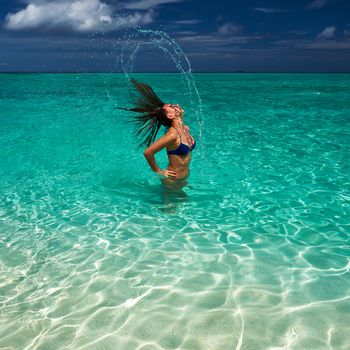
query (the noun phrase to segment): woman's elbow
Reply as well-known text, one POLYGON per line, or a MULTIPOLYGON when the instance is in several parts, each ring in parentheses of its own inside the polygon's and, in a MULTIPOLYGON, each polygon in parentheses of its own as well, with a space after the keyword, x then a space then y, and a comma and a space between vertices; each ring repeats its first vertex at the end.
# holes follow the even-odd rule
POLYGON ((143 153, 146 158, 148 158, 153 155, 151 151, 147 148, 143 153))

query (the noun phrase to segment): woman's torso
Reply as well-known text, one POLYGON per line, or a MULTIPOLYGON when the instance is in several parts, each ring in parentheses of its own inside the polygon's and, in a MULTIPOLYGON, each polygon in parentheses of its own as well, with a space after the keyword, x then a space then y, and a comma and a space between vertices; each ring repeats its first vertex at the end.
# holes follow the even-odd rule
POLYGON ((168 154, 168 161, 169 159, 168 170, 176 171, 176 179, 181 179, 187 177, 189 173, 189 167, 191 159, 191 152, 195 145, 195 140, 187 130, 186 132, 185 126, 182 130, 175 128, 177 132, 177 138, 173 145, 172 144, 170 149, 167 148, 167 151, 182 153, 180 154, 168 154))

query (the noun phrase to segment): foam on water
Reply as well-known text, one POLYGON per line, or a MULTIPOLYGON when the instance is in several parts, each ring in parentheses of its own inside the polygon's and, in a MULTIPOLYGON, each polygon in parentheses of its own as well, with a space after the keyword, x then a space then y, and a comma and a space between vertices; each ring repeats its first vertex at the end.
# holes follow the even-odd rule
MULTIPOLYGON (((350 215, 349 148, 350 75, 288 75, 202 74, 195 76, 205 109, 207 168, 201 173, 201 156, 194 151, 189 184, 170 192, 149 170, 140 150, 132 145, 132 125, 125 124, 124 112, 114 110, 106 93, 103 74, 25 75, 0 75, 0 349, 192 349, 304 349, 347 349, 350 339, 349 219, 350 215)), ((157 89, 162 78, 172 82, 166 95, 176 94, 182 84, 177 74, 137 74, 157 89)), ((110 91, 116 104, 125 106, 129 100, 124 88, 110 91)), ((125 87, 124 74, 112 74, 107 78, 111 86, 125 87)), ((166 164, 166 153, 157 156, 159 164, 166 164)))

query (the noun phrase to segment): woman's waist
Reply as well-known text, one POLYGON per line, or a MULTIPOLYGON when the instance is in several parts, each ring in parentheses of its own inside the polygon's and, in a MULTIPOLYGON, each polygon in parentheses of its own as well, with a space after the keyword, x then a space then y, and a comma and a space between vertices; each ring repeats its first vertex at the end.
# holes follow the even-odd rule
POLYGON ((168 168, 184 169, 188 169, 191 159, 191 157, 190 156, 184 157, 174 156, 169 158, 168 168))
POLYGON ((184 178, 185 177, 189 174, 189 170, 188 166, 186 167, 178 167, 170 165, 169 165, 167 169, 175 172, 176 174, 176 179, 184 178))
POLYGON ((167 169, 169 170, 178 171, 188 171, 189 167, 189 163, 175 163, 169 162, 167 169))

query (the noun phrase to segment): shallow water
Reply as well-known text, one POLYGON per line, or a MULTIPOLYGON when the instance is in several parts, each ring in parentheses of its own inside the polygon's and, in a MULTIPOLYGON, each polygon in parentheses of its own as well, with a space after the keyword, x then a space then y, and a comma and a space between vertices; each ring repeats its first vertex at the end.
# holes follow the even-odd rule
MULTIPOLYGON (((350 249, 350 180, 350 75, 334 74, 196 74, 195 78, 203 103, 203 138, 193 153, 190 179, 186 187, 174 191, 161 185, 160 179, 150 171, 139 148, 133 143, 132 125, 127 123, 127 113, 113 108, 128 105, 129 100, 124 77, 118 74, 1 74, 0 82, 0 349, 220 349, 347 349, 350 342, 350 249)), ((186 89, 179 74, 134 74, 136 78, 152 85, 164 100, 182 105, 186 111, 185 118, 195 135, 199 135, 199 123, 186 96, 186 89)), ((161 152, 156 158, 162 166, 166 166, 166 152, 161 152)))

